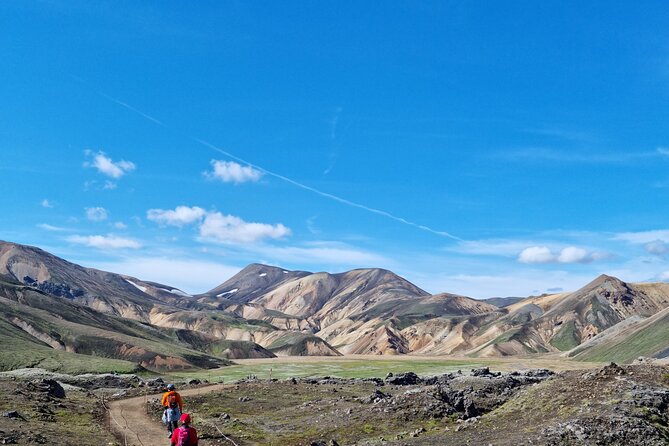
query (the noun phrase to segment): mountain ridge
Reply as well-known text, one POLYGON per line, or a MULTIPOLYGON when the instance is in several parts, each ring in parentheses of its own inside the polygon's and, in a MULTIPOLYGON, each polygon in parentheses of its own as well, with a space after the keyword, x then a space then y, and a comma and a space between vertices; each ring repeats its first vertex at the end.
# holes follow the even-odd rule
POLYGON ((61 346, 49 331, 95 332, 99 339, 118 339, 104 327, 117 326, 112 320, 128 320, 150 329, 135 331, 109 354, 116 359, 142 359, 127 352, 143 352, 139 345, 155 342, 155 333, 163 333, 153 348, 164 352, 166 345, 195 350, 184 355, 211 359, 180 362, 137 360, 144 367, 198 367, 209 361, 220 362, 237 357, 266 357, 274 355, 406 354, 439 355, 454 354, 487 357, 535 354, 567 354, 577 360, 587 357, 613 355, 612 345, 626 345, 626 336, 642 339, 646 343, 638 350, 653 355, 661 355, 669 346, 651 335, 666 320, 659 315, 669 307, 669 284, 627 283, 611 276, 601 275, 576 291, 497 300, 502 306, 495 306, 491 300, 479 300, 450 293, 430 294, 388 269, 363 268, 337 273, 297 271, 261 264, 251 264, 206 293, 191 295, 171 286, 73 264, 40 249, 8 242, 0 242, 0 274, 5 284, 0 290, 0 298, 12 297, 11 285, 41 296, 51 306, 62 300, 71 312, 80 307, 89 312, 83 322, 75 327, 45 319, 39 311, 32 315, 25 309, 46 305, 33 298, 12 304, 0 313, 0 319, 12 336, 30 336, 43 347, 70 349, 72 353, 99 351, 70 339, 61 346))

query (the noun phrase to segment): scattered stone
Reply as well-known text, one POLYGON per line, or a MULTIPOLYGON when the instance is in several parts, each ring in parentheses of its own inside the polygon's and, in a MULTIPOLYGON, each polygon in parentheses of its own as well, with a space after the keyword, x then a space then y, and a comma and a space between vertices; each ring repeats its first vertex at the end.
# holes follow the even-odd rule
POLYGON ((391 396, 377 389, 371 395, 363 399, 362 402, 368 404, 375 404, 388 398, 391 396))
POLYGON ((426 432, 424 428, 423 429, 422 427, 417 429, 412 432, 411 432, 410 436, 413 437, 417 437, 422 433, 426 432))

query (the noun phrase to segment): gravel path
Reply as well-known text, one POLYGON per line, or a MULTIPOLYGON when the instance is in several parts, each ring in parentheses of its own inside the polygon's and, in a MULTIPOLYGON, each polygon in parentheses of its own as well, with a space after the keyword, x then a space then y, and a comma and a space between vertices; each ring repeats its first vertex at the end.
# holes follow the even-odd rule
MULTIPOLYGON (((111 428, 119 435, 124 446, 169 446, 166 427, 161 423, 150 417, 146 412, 146 401, 153 399, 160 398, 162 394, 148 395, 113 401, 109 403, 109 412, 111 428)), ((179 391, 184 399, 186 413, 187 411, 188 396, 214 392, 222 390, 232 385, 219 384, 210 386, 179 391)), ((200 440, 200 446, 205 446, 204 442, 200 440)), ((194 424, 197 429, 197 419, 194 424)))

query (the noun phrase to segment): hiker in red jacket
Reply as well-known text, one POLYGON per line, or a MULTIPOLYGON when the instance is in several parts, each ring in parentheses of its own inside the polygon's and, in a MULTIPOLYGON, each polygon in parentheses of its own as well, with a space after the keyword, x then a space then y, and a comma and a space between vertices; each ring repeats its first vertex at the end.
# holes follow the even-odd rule
POLYGON ((191 422, 191 418, 189 414, 182 414, 180 420, 181 426, 176 429, 173 433, 171 440, 171 446, 198 446, 198 438, 196 429, 190 426, 191 422))

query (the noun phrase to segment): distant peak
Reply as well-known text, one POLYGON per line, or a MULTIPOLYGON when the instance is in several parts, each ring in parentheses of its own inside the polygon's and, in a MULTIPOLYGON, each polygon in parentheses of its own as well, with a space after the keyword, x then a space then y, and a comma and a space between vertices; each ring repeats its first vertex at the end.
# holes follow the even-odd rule
POLYGON ((616 286, 624 286, 625 282, 615 277, 604 274, 602 274, 583 287, 582 290, 589 290, 600 287, 604 286, 608 284, 616 286))

